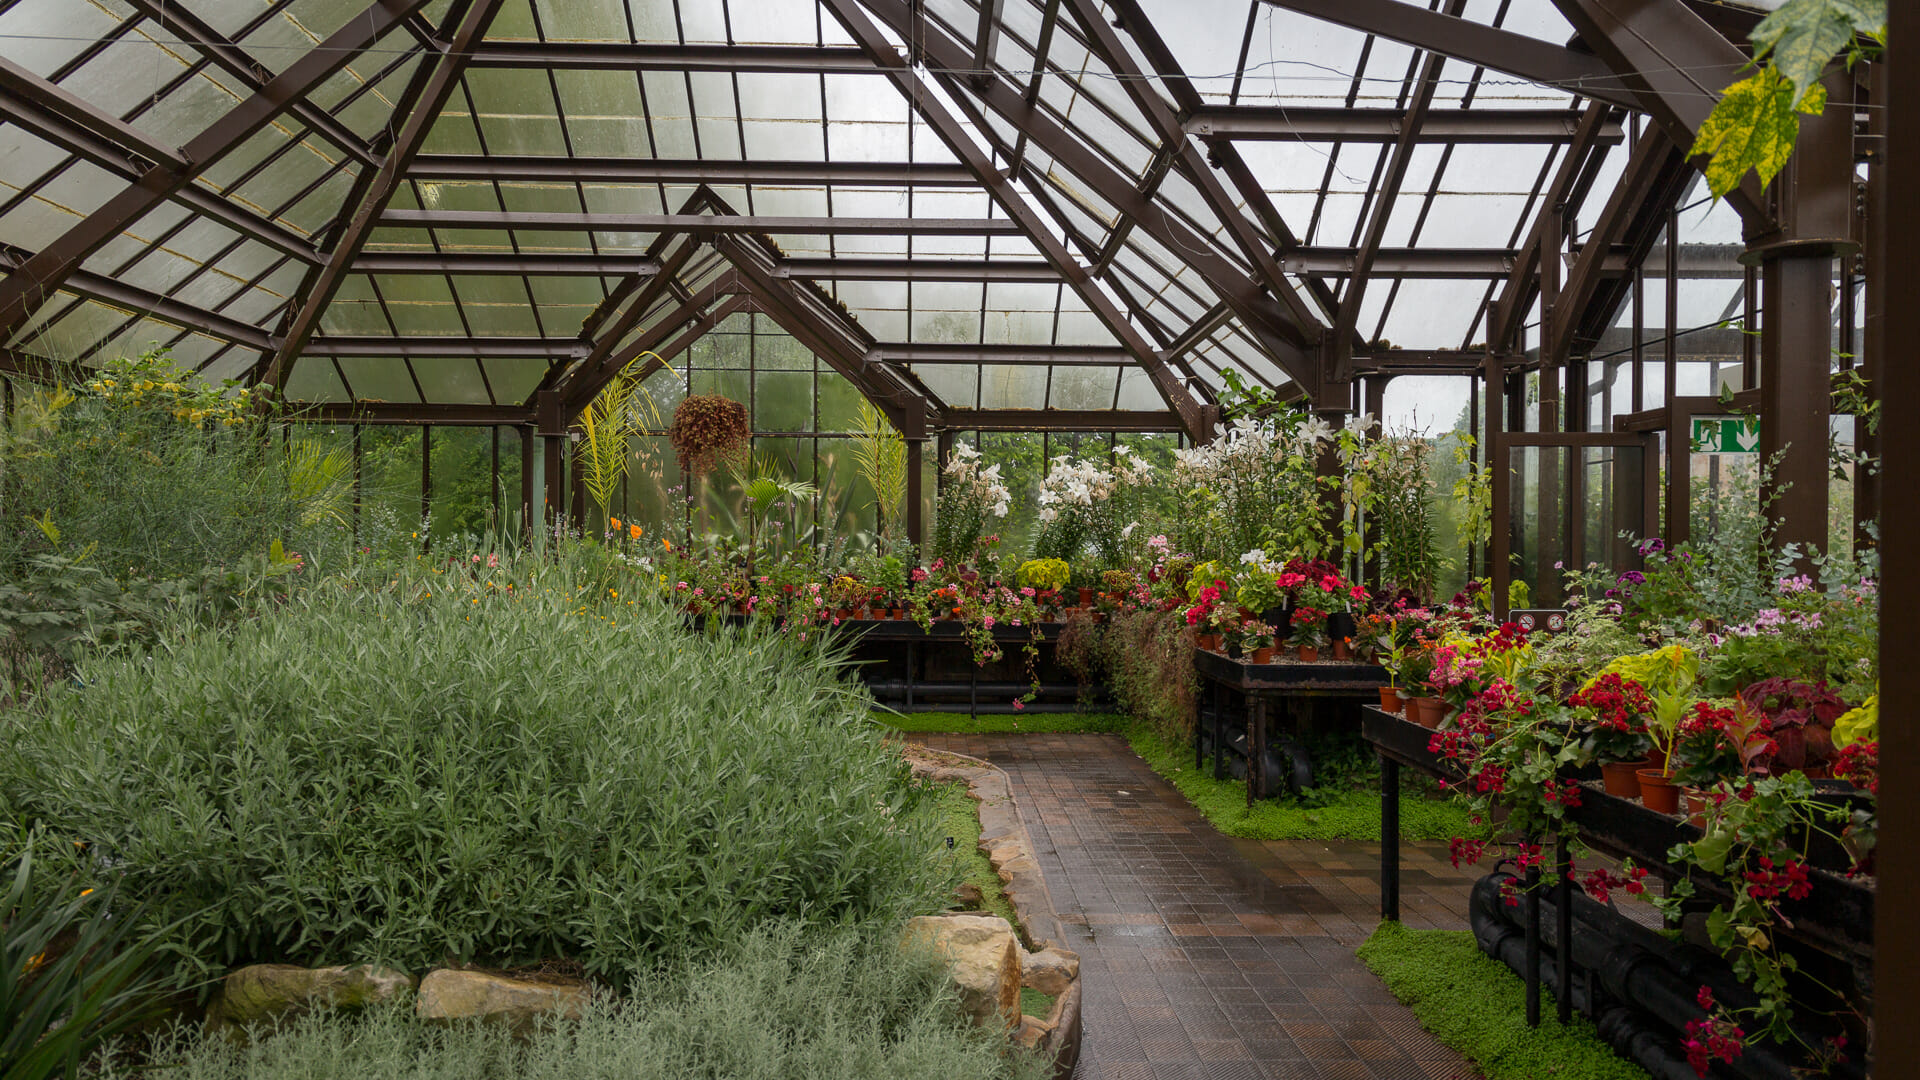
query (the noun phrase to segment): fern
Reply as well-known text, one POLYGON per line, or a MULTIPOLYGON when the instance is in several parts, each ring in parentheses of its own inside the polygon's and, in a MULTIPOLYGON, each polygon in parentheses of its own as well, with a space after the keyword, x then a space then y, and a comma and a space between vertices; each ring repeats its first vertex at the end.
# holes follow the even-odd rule
POLYGON ((883 540, 891 535, 903 516, 907 485, 905 441, 882 411, 870 401, 862 399, 852 449, 856 465, 875 493, 877 531, 883 540))
POLYGON ((582 434, 581 479, 589 495, 602 512, 603 519, 610 519, 612 501, 627 472, 632 438, 647 426, 658 426, 659 416, 657 407, 643 385, 637 370, 649 361, 662 361, 654 352, 643 352, 630 361, 602 390, 580 415, 582 434))

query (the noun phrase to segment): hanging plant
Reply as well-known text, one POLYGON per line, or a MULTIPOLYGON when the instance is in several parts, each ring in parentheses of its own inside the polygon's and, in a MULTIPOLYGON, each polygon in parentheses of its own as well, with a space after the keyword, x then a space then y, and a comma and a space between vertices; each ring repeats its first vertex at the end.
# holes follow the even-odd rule
POLYGON ((676 407, 668 434, 672 445, 684 465, 696 475, 704 475, 718 465, 736 463, 742 460, 750 446, 751 436, 749 413, 745 405, 719 395, 694 395, 684 398, 676 407))

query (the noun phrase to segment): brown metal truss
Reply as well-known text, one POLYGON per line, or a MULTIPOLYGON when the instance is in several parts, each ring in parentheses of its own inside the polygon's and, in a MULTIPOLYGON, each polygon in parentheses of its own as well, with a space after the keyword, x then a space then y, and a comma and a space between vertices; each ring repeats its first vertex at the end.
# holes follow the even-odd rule
POLYGON ((1596 56, 1400 0, 1264 0, 1269 4, 1469 63, 1525 78, 1572 94, 1631 108, 1641 107, 1616 70, 1596 56))
POLYGON ((405 119, 379 168, 362 170, 346 203, 351 212, 343 215, 326 266, 310 271, 296 297, 279 346, 259 380, 280 394, 302 349, 318 328, 320 319, 354 265, 356 258, 451 94, 472 51, 486 33, 502 0, 458 0, 448 14, 449 24, 457 27, 446 52, 430 63, 423 63, 401 101, 405 119))
POLYGON ((0 336, 9 336, 29 318, 40 301, 52 295, 83 262, 160 203, 193 184, 195 177, 244 143, 247 139, 324 83, 363 50, 427 5, 427 0, 379 0, 271 79, 181 149, 182 169, 156 163, 140 180, 109 200, 0 281, 0 336))
MULTIPOLYGON (((1408 125, 1408 110, 1393 108, 1270 107, 1210 105, 1191 111, 1183 125, 1188 134, 1209 140, 1395 143, 1408 125)), ((1423 143, 1523 145, 1568 143, 1575 139, 1583 113, 1580 109, 1445 110, 1425 116, 1414 138, 1423 143)), ((1598 135, 1602 141, 1617 143, 1624 138, 1619 123, 1607 123, 1598 135)))
MULTIPOLYGON (((1215 413, 1201 405, 1189 390, 1052 233, 1052 224, 1040 217, 1006 175, 998 171, 972 141, 972 134, 922 85, 918 73, 893 51, 880 30, 852 0, 822 0, 852 37, 877 62, 886 66, 897 87, 957 158, 971 170, 996 201, 1070 285, 1153 381, 1157 390, 1179 416, 1183 430, 1200 442, 1211 438, 1215 413)), ((908 34, 904 36, 927 47, 936 36, 908 34)), ((1006 92, 1004 82, 992 81, 992 92, 1006 92)), ((976 123, 983 132, 987 125, 976 123)))

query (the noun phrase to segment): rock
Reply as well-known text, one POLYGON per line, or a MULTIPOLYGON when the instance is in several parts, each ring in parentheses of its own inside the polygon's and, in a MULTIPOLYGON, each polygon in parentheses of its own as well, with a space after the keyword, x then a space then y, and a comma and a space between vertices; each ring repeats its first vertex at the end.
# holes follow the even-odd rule
POLYGON ((307 968, 289 965, 268 964, 243 967, 226 976, 208 1012, 211 1027, 241 1027, 296 1015, 317 1008, 360 1008, 399 997, 413 989, 415 981, 405 972, 366 965, 307 968))
POLYGON ((1051 1030, 1051 1026, 1042 1021, 1030 1016, 1023 1016, 1017 1029, 1010 1038, 1017 1044, 1028 1049, 1037 1049, 1042 1041, 1051 1030))
POLYGON ((1022 982, 1024 986, 1054 997, 1062 996, 1078 976, 1079 960, 1076 953, 1055 947, 1049 947, 1036 953, 1024 954, 1022 962, 1022 982))
POLYGON ((978 908, 983 902, 983 894, 979 886, 969 882, 964 882, 954 890, 954 900, 957 905, 968 908, 978 908))
POLYGON ((541 1017, 550 1016, 575 1021, 582 1016, 591 993, 583 980, 558 976, 516 977, 480 971, 441 969, 430 972, 420 983, 415 1013, 424 1020, 447 1022, 470 1018, 503 1025, 521 1034, 531 1031, 541 1017))
POLYGON ((946 963, 950 977, 960 991, 963 1012, 981 1026, 1011 1029, 1018 1023, 1021 982, 1020 946, 1008 922, 996 916, 978 915, 921 916, 909 920, 903 938, 907 948, 931 951, 946 963))

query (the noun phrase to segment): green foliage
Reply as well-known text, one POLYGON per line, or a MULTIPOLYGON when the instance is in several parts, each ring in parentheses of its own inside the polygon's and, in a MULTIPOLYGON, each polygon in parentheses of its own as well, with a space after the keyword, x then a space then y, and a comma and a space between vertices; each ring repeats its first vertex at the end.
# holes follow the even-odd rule
MULTIPOLYGON (((828 1077, 856 1080, 1043 1080, 1047 1065, 1032 1053, 1009 1050, 1004 1036, 959 1020, 954 993, 935 964, 901 954, 895 926, 861 931, 787 926, 745 933, 711 961, 656 971, 625 1001, 598 1000, 579 1023, 544 1029, 523 1041, 493 1025, 438 1026, 416 1019, 407 1006, 371 1010, 355 1015, 313 1013, 246 1047, 180 1030, 155 1048, 151 1059, 170 1064, 163 1074, 174 1080, 362 1080, 370 1076, 403 1076, 423 1080, 682 1080, 693 1077, 805 1080, 828 1077)), ((130 1080, 136 1073, 110 1062, 100 1069, 100 1080, 130 1080)))
POLYGON ((1816 83, 1803 99, 1798 97, 1794 83, 1770 67, 1726 88, 1711 114, 1701 125, 1690 153, 1711 158, 1704 172, 1711 192, 1718 199, 1734 189, 1749 170, 1756 172, 1763 185, 1772 181, 1791 155, 1799 130, 1798 113, 1819 114, 1825 106, 1825 88, 1816 83))
POLYGON ((219 632, 187 626, 160 639, 147 660, 101 657, 80 665, 87 687, 46 694, 32 708, 0 713, 0 821, 90 843, 125 878, 128 897, 152 904, 156 921, 185 920, 167 941, 190 959, 188 976, 243 962, 386 962, 417 971, 452 960, 509 966, 562 955, 617 983, 644 973, 663 955, 703 953, 769 919, 888 921, 938 902, 947 887, 922 803, 831 652, 756 628, 712 641, 689 637, 675 614, 577 582, 563 548, 561 566, 534 557, 489 570, 406 571, 346 587, 336 580, 219 632))
POLYGON ((1455 465, 1461 470, 1451 488, 1459 519, 1459 535, 1466 543, 1484 545, 1490 541, 1492 526, 1492 489, 1490 465, 1475 462, 1472 456, 1478 441, 1470 434, 1458 434, 1455 439, 1452 448, 1455 465))
POLYGON ((1691 153, 1711 155, 1706 175, 1711 193, 1719 199, 1735 188, 1750 168, 1757 172, 1763 187, 1775 176, 1791 154, 1798 131, 1798 113, 1821 114, 1826 103, 1826 92, 1819 79, 1836 54, 1847 52, 1849 64, 1870 49, 1856 49, 1856 38, 1863 37, 1877 45, 1885 43, 1887 13, 1885 0, 1788 0, 1760 22, 1749 35, 1758 72, 1726 89, 1697 134, 1691 153))
POLYGON ((861 475, 875 494, 876 531, 883 540, 903 529, 907 488, 906 443, 884 412, 863 396, 859 402, 859 413, 851 452, 861 475))
POLYGON ((953 848, 943 850, 956 880, 975 886, 982 896, 980 913, 1001 917, 1018 930, 1021 924, 1016 911, 1006 896, 1001 881, 988 856, 977 848, 981 836, 977 802, 969 793, 967 784, 962 781, 936 785, 934 798, 942 837, 953 842, 953 848))
POLYGON ((969 715, 951 712, 926 712, 904 713, 875 710, 874 719, 898 731, 913 733, 988 734, 1011 733, 1118 733, 1125 729, 1129 721, 1123 716, 1101 713, 1021 713, 969 715))
POLYGON ((661 358, 651 352, 644 352, 635 357, 607 383, 579 416, 583 439, 580 480, 605 519, 613 516, 613 501, 629 467, 632 439, 642 431, 659 427, 659 410, 643 384, 640 369, 661 358))
POLYGON ((1042 590, 1056 590, 1066 587, 1071 579, 1071 567, 1064 559, 1040 558, 1026 561, 1019 566, 1017 574, 1020 584, 1042 590))
POLYGON ((161 999, 153 970, 157 942, 154 935, 136 930, 140 913, 116 909, 117 891, 111 887, 84 891, 70 879, 60 888, 51 887, 51 874, 34 875, 31 857, 15 843, 6 863, 6 890, 0 897, 0 1080, 29 1080, 78 1075, 77 1068, 113 1037, 158 1015, 161 999))
POLYGON ((1198 680, 1193 661, 1194 635, 1178 608, 1165 611, 1141 609, 1115 611, 1105 623, 1083 615, 1070 617, 1058 640, 1057 656, 1086 683, 1103 676, 1121 710, 1170 739, 1182 739, 1191 731, 1198 680))
POLYGON ((1525 989, 1517 974, 1481 952, 1469 931, 1411 930, 1396 922, 1383 922, 1358 950, 1358 956, 1439 1040, 1471 1060, 1488 1080, 1646 1080, 1647 1074, 1637 1065, 1614 1054, 1584 1017, 1565 1027, 1549 1016, 1535 1029, 1525 1024, 1525 989))
MULTIPOLYGON (((1213 779, 1210 767, 1194 770, 1192 749, 1189 743, 1172 741, 1138 724, 1128 731, 1129 744, 1155 771, 1175 786, 1216 829, 1228 836, 1260 840, 1379 840, 1380 822, 1377 770, 1372 776, 1373 791, 1349 789, 1335 793, 1336 783, 1324 783, 1317 796, 1301 801, 1281 799, 1263 800, 1248 809, 1244 782, 1213 779)), ((1478 834, 1462 809, 1447 802, 1407 797, 1404 788, 1401 809, 1401 836, 1408 840, 1431 840, 1478 834)))
POLYGON ((0 529, 0 576, 21 573, 27 560, 42 553, 88 558, 111 577, 179 577, 262 553, 275 538, 306 552, 322 532, 333 534, 345 469, 341 462, 301 440, 288 448, 278 425, 268 420, 239 392, 209 385, 178 369, 163 352, 111 363, 72 389, 23 391, 22 406, 0 434, 0 476, 5 476, 4 527, 0 529))

